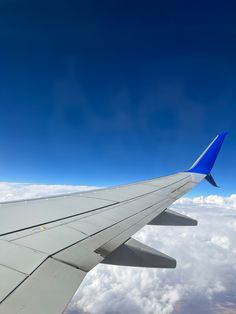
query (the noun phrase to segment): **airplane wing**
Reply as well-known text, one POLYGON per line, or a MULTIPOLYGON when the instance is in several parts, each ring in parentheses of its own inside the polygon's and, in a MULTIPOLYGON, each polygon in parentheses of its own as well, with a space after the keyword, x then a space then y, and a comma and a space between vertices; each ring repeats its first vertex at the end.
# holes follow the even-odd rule
POLYGON ((79 193, 74 193, 52 197, 0 203, 0 314, 42 314, 61 314, 86 275, 91 269, 101 262, 110 264, 131 266, 176 268, 176 260, 133 239, 132 236, 146 224, 157 225, 196 225, 197 221, 167 209, 173 202, 190 190, 204 178, 212 183, 210 173, 226 134, 221 132, 214 140, 189 170, 160 178, 116 187, 79 193))

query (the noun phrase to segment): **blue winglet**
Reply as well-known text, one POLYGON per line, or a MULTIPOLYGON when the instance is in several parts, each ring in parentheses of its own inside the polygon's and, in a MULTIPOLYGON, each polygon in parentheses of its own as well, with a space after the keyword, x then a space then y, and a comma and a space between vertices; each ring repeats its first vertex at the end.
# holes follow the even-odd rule
POLYGON ((187 171, 188 172, 199 173, 209 175, 212 169, 218 154, 225 138, 228 133, 229 132, 223 132, 219 134, 216 137, 205 150, 195 162, 187 171))

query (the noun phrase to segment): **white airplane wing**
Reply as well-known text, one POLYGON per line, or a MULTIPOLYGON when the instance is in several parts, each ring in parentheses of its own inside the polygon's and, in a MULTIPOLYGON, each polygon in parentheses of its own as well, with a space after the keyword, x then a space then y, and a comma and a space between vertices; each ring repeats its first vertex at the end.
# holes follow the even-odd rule
POLYGON ((196 225, 197 221, 167 209, 169 205, 191 189, 204 178, 215 185, 210 173, 226 134, 221 132, 188 171, 156 179, 111 188, 51 197, 1 203, 0 208, 0 314, 61 314, 87 273, 100 262, 105 263, 130 266, 176 268, 176 260, 145 245, 133 239, 131 236, 147 224, 156 225, 196 225))

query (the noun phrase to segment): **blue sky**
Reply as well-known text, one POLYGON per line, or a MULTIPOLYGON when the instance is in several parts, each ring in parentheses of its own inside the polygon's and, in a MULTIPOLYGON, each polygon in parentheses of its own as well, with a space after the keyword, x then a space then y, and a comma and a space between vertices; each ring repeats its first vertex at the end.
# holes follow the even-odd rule
POLYGON ((232 1, 164 1, 42 1, 38 3, 30 1, 2 1, 0 7, 0 85, 0 177, 2 181, 29 182, 106 186, 151 178, 187 169, 218 132, 225 130, 230 131, 212 174, 222 188, 214 189, 205 183, 195 190, 194 194, 229 194, 234 192, 236 150, 235 146, 236 86, 236 25, 235 14, 236 4, 232 1))

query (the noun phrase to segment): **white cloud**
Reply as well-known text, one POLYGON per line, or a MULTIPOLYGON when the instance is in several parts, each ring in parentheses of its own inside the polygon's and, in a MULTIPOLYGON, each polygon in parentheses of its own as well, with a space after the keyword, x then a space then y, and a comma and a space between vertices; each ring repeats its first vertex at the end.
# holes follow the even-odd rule
POLYGON ((236 209, 236 194, 232 194, 228 197, 225 197, 217 195, 213 195, 205 196, 207 197, 202 196, 191 198, 186 198, 184 197, 176 201, 176 204, 188 204, 204 206, 208 205, 208 207, 217 206, 222 206, 225 208, 232 209, 236 209))
POLYGON ((214 244, 219 246, 220 247, 224 249, 229 249, 231 243, 230 242, 229 238, 225 236, 216 236, 216 235, 212 237, 210 241, 214 244))
POLYGON ((211 297, 216 293, 225 292, 226 290, 225 288, 220 281, 216 281, 214 286, 208 288, 207 290, 207 294, 210 298, 211 297))
MULTIPOLYGON (((171 207, 179 212, 187 214, 198 220, 199 225, 195 227, 183 227, 147 226, 135 235, 135 238, 177 259, 177 268, 173 270, 165 269, 145 269, 100 265, 96 267, 88 274, 65 313, 96 314, 119 314, 123 313, 148 314, 174 314, 201 313, 204 309, 205 313, 223 313, 226 308, 236 312, 236 279, 235 275, 236 269, 236 218, 235 214, 236 204, 236 193, 228 197, 213 195, 205 197, 183 198, 178 201, 171 207)), ((87 190, 95 187, 78 186, 40 185, 9 183, 2 182, 0 186, 0 201, 32 197, 87 190)))
POLYGON ((75 192, 81 191, 85 191, 97 188, 98 187, 88 186, 84 186, 62 185, 48 185, 38 184, 18 183, 0 182, 0 201, 5 201, 21 199, 32 198, 44 196, 75 192))

